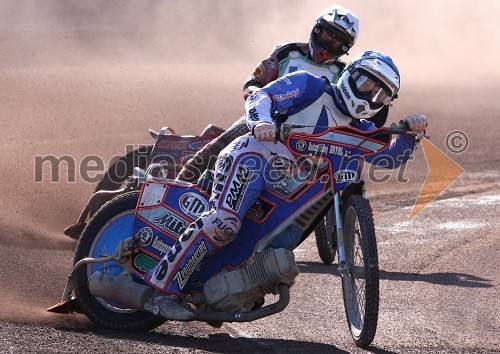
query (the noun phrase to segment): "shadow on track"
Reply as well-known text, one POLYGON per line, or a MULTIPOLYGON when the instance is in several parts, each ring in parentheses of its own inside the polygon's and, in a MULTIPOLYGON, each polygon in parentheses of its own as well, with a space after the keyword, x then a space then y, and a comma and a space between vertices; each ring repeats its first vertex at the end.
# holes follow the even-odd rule
POLYGON ((435 273, 416 273, 392 272, 380 270, 380 279, 399 281, 418 281, 441 285, 465 287, 473 287, 488 288, 494 286, 489 279, 487 279, 464 273, 439 272, 435 273))
MULTIPOLYGON (((294 340, 255 338, 234 337, 227 333, 208 334, 208 338, 197 337, 155 332, 142 333, 126 332, 118 332, 107 330, 94 329, 85 331, 64 329, 61 331, 70 332, 77 336, 81 334, 89 335, 90 334, 100 341, 109 343, 110 340, 116 341, 117 344, 125 340, 130 344, 135 343, 134 347, 142 343, 146 346, 151 346, 156 349, 170 350, 182 348, 192 351, 199 351, 198 350, 221 353, 257 353, 264 352, 287 353, 303 353, 307 352, 318 353, 349 353, 348 351, 342 350, 333 345, 318 343, 294 340)), ((379 352, 377 348, 373 348, 375 353, 379 352)), ((159 330, 166 327, 160 327, 159 330)))
MULTIPOLYGON (((380 280, 403 281, 417 281, 449 286, 470 287, 488 288, 494 286, 489 279, 487 279, 464 273, 439 272, 437 273, 393 272, 380 270, 380 280)), ((298 262, 297 264, 301 273, 322 274, 331 274, 339 277, 337 270, 338 264, 333 264, 329 265, 313 262, 298 262)))

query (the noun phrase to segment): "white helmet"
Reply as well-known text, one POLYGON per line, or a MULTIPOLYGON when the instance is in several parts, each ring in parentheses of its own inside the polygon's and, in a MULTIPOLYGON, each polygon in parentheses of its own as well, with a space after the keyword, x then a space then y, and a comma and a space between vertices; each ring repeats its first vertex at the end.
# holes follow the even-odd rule
POLYGON ((377 51, 367 51, 355 57, 351 63, 341 72, 339 79, 336 85, 345 104, 348 111, 353 118, 364 119, 369 119, 394 99, 400 87, 400 78, 398 69, 390 57, 383 54, 377 51))
POLYGON ((338 5, 335 5, 322 11, 318 16, 311 30, 309 45, 310 56, 315 63, 329 64, 334 63, 339 57, 347 53, 354 44, 358 36, 359 28, 359 21, 358 17, 348 10, 338 5))

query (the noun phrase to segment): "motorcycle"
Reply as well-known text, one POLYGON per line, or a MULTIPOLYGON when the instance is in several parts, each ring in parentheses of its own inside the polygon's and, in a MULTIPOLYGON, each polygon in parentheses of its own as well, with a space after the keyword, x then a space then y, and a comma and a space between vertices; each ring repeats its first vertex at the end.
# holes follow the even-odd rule
MULTIPOLYGON (((174 179, 188 160, 200 149, 206 144, 223 133, 224 129, 210 123, 200 135, 178 135, 171 127, 164 127, 158 132, 149 129, 150 135, 156 140, 153 151, 153 145, 144 145, 124 155, 110 166, 96 187, 94 193, 84 207, 75 223, 65 228, 64 234, 74 239, 78 240, 88 221, 105 203, 114 198, 125 193, 140 189, 140 185, 132 175, 135 167, 145 169, 151 164, 161 162, 168 174, 167 178, 174 179)), ((331 211, 317 226, 314 231, 319 255, 324 264, 332 264, 335 259, 337 248, 333 214, 331 211)))
MULTIPOLYGON (((299 272, 292 249, 286 245, 287 230, 300 230, 301 242, 305 240, 327 213, 334 226, 338 257, 338 271, 341 277, 344 305, 350 334, 357 346, 366 347, 373 341, 377 328, 379 304, 379 271, 377 245, 372 210, 366 197, 363 176, 363 158, 386 149, 390 144, 392 134, 418 134, 396 125, 367 132, 346 126, 326 128, 321 133, 309 134, 293 130, 305 126, 282 124, 279 133, 279 138, 296 158, 308 161, 305 168, 299 168, 279 182, 265 189, 246 215, 237 237, 214 255, 207 255, 201 243, 192 257, 206 256, 188 279, 183 279, 183 303, 194 312, 196 321, 203 321, 218 327, 224 322, 249 322, 281 312, 287 307, 290 297, 289 290, 299 272), (268 294, 279 294, 278 301, 266 305, 268 294)), ((47 310, 63 314, 74 311, 77 307, 98 326, 118 330, 148 331, 163 324, 166 320, 151 313, 141 311, 153 291, 141 278, 160 261, 187 227, 209 208, 208 203, 213 176, 208 171, 197 185, 169 179, 169 171, 165 171, 160 164, 151 164, 146 171, 136 168, 134 174, 142 188, 116 196, 96 212, 85 227, 76 247, 73 269, 67 283, 60 303, 47 310)), ((153 150, 162 142, 158 139, 153 150)))

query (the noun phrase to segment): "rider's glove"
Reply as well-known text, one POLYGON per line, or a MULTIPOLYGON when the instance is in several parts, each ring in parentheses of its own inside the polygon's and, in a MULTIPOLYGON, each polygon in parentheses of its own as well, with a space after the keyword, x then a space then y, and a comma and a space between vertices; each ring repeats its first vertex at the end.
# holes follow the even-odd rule
POLYGON ((257 141, 262 142, 270 142, 275 141, 276 137, 276 127, 273 123, 265 122, 260 122, 254 126, 252 130, 252 134, 256 139, 257 141))
POLYGON ((427 119, 424 115, 414 114, 415 115, 410 115, 406 117, 405 122, 411 132, 412 131, 422 133, 424 133, 427 126, 427 119))

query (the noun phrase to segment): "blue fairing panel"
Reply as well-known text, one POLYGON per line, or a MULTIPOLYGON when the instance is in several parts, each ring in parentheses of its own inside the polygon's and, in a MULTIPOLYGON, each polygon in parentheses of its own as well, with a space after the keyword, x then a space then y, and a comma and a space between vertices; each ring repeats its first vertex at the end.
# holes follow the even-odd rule
MULTIPOLYGON (((305 205, 324 191, 325 186, 320 183, 306 185, 289 193, 282 191, 265 190, 257 201, 249 210, 242 224, 239 234, 232 242, 221 249, 215 254, 207 256, 199 270, 194 272, 184 289, 187 291, 196 289, 200 290, 203 283, 209 279, 212 275, 225 268, 230 269, 236 268, 247 260, 254 251, 255 245, 290 218, 291 210, 296 210, 305 205)), ((198 205, 198 212, 204 209, 204 202, 208 203, 209 196, 198 188, 194 186, 188 187, 182 185, 168 184, 162 204, 144 207, 138 206, 133 232, 138 233, 140 237, 139 244, 141 253, 132 257, 131 264, 136 273, 142 275, 146 269, 152 268, 168 251, 188 225, 196 220, 192 212, 190 216, 188 211, 194 204, 198 205)))

